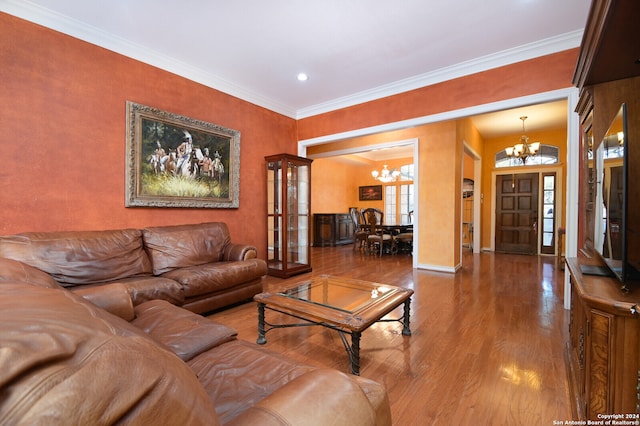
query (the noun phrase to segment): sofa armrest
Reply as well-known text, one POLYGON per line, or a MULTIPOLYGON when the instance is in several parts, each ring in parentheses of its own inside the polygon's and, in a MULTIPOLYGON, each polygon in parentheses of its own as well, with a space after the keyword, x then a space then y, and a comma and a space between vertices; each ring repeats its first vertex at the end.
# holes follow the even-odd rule
POLYGON ((375 412, 364 393, 355 381, 347 375, 336 370, 322 369, 316 369, 298 377, 285 385, 232 420, 228 425, 260 424, 262 426, 304 424, 309 424, 311 418, 313 424, 323 425, 324 424, 354 426, 376 425, 376 419, 375 412))
POLYGON ((254 246, 242 244, 235 244, 231 243, 225 247, 224 256, 223 260, 228 261, 241 261, 250 259, 257 258, 257 250, 254 246))
POLYGON ((136 317, 131 323, 148 334, 156 341, 164 345, 181 358, 185 362, 206 351, 223 343, 236 339, 237 334, 236 330, 208 319, 185 309, 171 304, 163 300, 152 300, 138 305, 134 308, 136 317))
POLYGON ((72 292, 82 297, 97 306, 127 321, 132 321, 135 317, 134 308, 131 296, 126 286, 116 283, 101 286, 91 287, 85 287, 83 286, 74 288, 72 292))

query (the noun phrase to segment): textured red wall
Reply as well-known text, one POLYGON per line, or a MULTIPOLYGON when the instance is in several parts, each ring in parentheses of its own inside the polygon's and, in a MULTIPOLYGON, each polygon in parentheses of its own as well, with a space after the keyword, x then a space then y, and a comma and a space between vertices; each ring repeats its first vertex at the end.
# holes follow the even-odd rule
POLYGON ((298 138, 301 140, 415 118, 544 92, 572 87, 572 78, 578 54, 578 48, 521 62, 458 78, 396 95, 303 119, 298 121, 298 138))
POLYGON ((292 119, 110 51, 0 12, 0 140, 2 164, 0 168, 1 210, 0 233, 7 234, 28 231, 107 229, 223 220, 229 224, 233 241, 256 244, 263 258, 266 250, 266 212, 264 156, 281 152, 296 153, 296 122, 292 119), (125 132, 127 100, 241 131, 240 209, 187 209, 125 208, 125 132))

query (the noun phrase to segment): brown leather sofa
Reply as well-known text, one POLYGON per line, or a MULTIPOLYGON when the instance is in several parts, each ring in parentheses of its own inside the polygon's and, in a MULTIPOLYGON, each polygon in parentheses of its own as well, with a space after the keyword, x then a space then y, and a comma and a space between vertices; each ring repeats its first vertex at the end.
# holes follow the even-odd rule
POLYGON ((34 232, 0 237, 0 257, 19 261, 49 274, 62 286, 74 291, 91 292, 93 288, 122 283, 130 292, 135 306, 147 300, 163 299, 197 313, 204 313, 238 302, 250 299, 262 290, 262 278, 267 272, 266 261, 257 258, 257 250, 254 246, 232 243, 227 225, 221 222, 129 229, 98 231, 34 232))
POLYGON ((333 370, 302 365, 252 343, 237 339, 236 332, 232 329, 162 300, 147 301, 134 306, 130 293, 121 282, 89 291, 88 300, 59 286, 49 275, 23 263, 1 258, 0 267, 17 279, 0 278, 0 424, 59 425, 77 424, 88 425, 128 424, 137 425, 391 425, 391 418, 386 391, 379 383, 333 370))

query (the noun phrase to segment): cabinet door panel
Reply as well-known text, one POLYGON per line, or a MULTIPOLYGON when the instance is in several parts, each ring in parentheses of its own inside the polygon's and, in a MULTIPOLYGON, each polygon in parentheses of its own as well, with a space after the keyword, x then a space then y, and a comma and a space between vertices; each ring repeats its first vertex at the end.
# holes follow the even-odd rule
POLYGON ((590 367, 589 384, 589 418, 595 419, 597 414, 606 413, 611 413, 611 405, 608 399, 608 392, 610 385, 610 352, 611 344, 610 340, 611 334, 611 327, 613 319, 611 315, 598 311, 592 310, 590 314, 590 330, 589 358, 588 362, 590 367))

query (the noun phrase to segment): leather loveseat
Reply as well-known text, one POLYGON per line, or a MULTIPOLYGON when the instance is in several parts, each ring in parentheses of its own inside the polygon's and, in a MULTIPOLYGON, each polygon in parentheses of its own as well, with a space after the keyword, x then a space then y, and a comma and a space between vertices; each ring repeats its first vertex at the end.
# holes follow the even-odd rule
POLYGON ((146 301, 134 306, 129 292, 122 282, 100 287, 90 293, 91 301, 59 286, 49 275, 20 262, 4 259, 0 267, 11 270, 15 279, 0 279, 0 424, 5 425, 98 425, 121 424, 146 425, 390 425, 391 421, 386 391, 379 383, 333 370, 302 365, 252 343, 237 339, 235 330, 162 300, 146 301))
MULTIPOLYGON (((63 287, 86 294, 90 293, 100 287, 121 283, 128 289, 135 305, 148 300, 162 299, 197 313, 209 312, 251 298, 262 290, 262 278, 267 272, 266 261, 257 258, 257 248, 248 245, 232 243, 227 225, 221 222, 99 231, 31 232, 0 237, 0 258, 13 259, 46 272, 63 287)), ((0 271, 8 279, 5 271, 0 271)))

